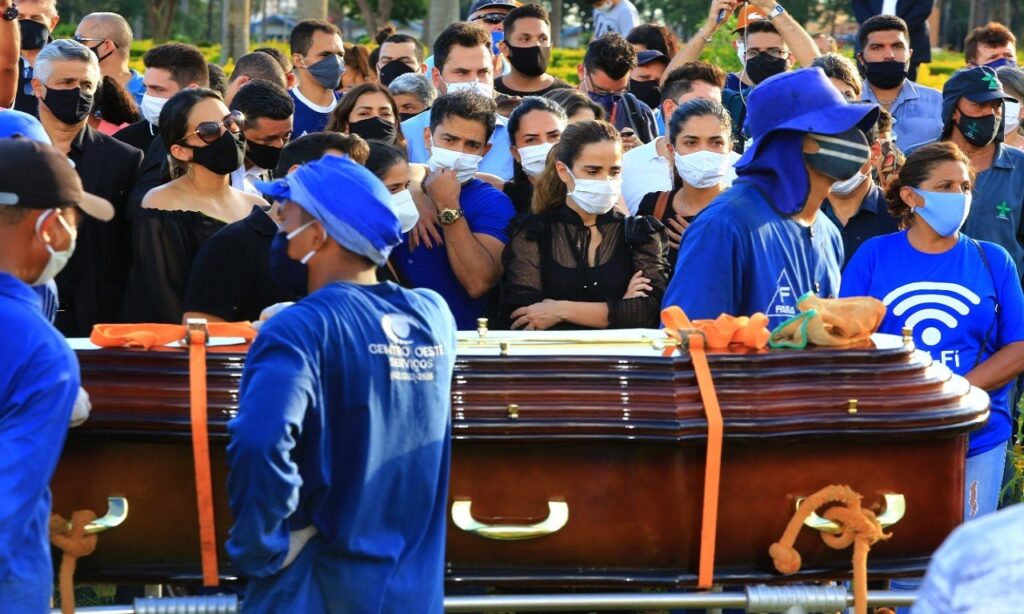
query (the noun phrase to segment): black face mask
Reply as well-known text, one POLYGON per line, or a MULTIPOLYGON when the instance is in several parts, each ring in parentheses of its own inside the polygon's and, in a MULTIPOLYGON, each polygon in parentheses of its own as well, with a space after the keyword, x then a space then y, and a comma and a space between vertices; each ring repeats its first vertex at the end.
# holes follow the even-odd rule
POLYGON ((98 63, 102 63, 106 58, 113 54, 113 50, 108 52, 104 55, 100 56, 98 50, 103 44, 103 41, 97 45, 89 48, 96 56, 98 60, 98 63))
POLYGON ((656 109, 661 101, 661 90, 658 80, 638 81, 631 79, 629 87, 630 92, 640 100, 646 104, 652 109, 656 109))
POLYGON ((853 128, 845 132, 834 135, 827 135, 809 134, 810 137, 818 142, 818 153, 803 153, 804 159, 808 166, 837 181, 844 181, 848 180, 858 173, 870 157, 870 149, 865 134, 857 128, 853 128))
POLYGON ((228 175, 242 166, 244 159, 244 142, 235 134, 226 130, 217 141, 204 147, 185 145, 193 150, 193 162, 206 168, 217 175, 228 175))
POLYGON ((745 68, 746 74, 753 84, 757 84, 775 75, 780 74, 786 70, 786 59, 774 57, 767 53, 762 52, 753 58, 746 61, 745 68))
POLYGON ((46 26, 36 21, 28 19, 23 19, 18 21, 21 32, 21 50, 39 50, 51 40, 50 33, 46 26))
POLYGON ((990 144, 995 140, 999 124, 995 115, 979 116, 972 116, 965 114, 961 111, 961 118, 955 123, 958 129, 966 141, 975 147, 984 147, 990 144))
POLYGON ((246 157, 258 167, 264 169, 275 169, 278 163, 282 149, 253 142, 253 141, 246 139, 245 143, 246 157))
MULTIPOLYGON (((400 120, 403 122, 414 117, 415 117, 421 113, 400 113, 399 116, 400 116, 400 120)), ((429 107, 423 111, 429 111, 429 107)))
POLYGON ((869 83, 874 86, 883 90, 895 89, 901 85, 907 77, 908 73, 906 63, 895 61, 881 61, 879 62, 870 62, 864 63, 865 71, 865 76, 869 83))
POLYGON ((68 90, 58 90, 47 87, 43 102, 57 120, 67 125, 76 125, 88 117, 93 107, 94 95, 82 91, 80 87, 68 90))
POLYGON ((287 252, 289 241, 285 232, 277 232, 274 237, 271 244, 269 255, 269 273, 275 285, 280 289, 297 297, 305 296, 308 291, 308 269, 307 265, 290 257, 287 252))
POLYGON ((392 122, 387 121, 379 116, 370 118, 349 124, 349 133, 361 136, 365 141, 374 140, 383 141, 387 143, 394 143, 397 132, 397 126, 392 122))
POLYGON ((380 81, 382 85, 387 86, 396 78, 404 74, 416 72, 406 64, 398 60, 394 60, 386 64, 380 69, 379 74, 380 81))
POLYGON ((538 46, 528 47, 516 47, 508 44, 510 53, 509 58, 510 63, 513 69, 522 74, 531 77, 537 77, 544 74, 548 67, 550 60, 551 48, 538 46))

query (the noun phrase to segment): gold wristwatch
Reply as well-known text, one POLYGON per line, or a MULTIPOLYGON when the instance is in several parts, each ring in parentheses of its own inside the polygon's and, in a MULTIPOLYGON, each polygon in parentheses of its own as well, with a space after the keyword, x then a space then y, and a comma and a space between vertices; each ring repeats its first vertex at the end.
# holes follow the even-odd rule
POLYGON ((463 217, 464 213, 463 209, 460 208, 456 209, 443 209, 438 212, 438 222, 443 225, 449 225, 463 217))

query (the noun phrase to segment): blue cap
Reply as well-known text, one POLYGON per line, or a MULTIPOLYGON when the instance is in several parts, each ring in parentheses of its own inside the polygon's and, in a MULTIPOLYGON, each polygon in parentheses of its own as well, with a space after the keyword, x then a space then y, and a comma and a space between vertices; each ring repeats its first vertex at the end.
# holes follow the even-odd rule
POLYGON ((401 229, 398 219, 391 209, 391 196, 384 184, 366 168, 344 157, 333 155, 327 155, 320 159, 302 166, 284 178, 269 182, 259 181, 254 184, 261 192, 278 200, 287 200, 296 203, 323 225, 328 235, 343 247, 354 253, 367 257, 379 266, 383 265, 391 251, 401 240, 401 229))
POLYGON ((759 145, 766 135, 782 130, 798 132, 831 135, 843 133, 855 127, 867 132, 877 121, 880 111, 877 105, 848 102, 831 83, 819 67, 810 67, 783 73, 769 78, 754 87, 747 98, 747 121, 754 143, 735 165, 738 169, 757 156, 759 145))
POLYGON ((43 128, 39 120, 30 114, 14 110, 0 110, 0 138, 8 138, 18 136, 26 138, 48 145, 52 144, 51 140, 43 128))
POLYGON ((942 119, 944 126, 949 126, 952 120, 953 112, 960 98, 966 98, 975 103, 983 103, 996 100, 1013 101, 1017 100, 1004 92, 996 71, 988 66, 972 66, 954 72, 945 83, 942 92, 943 97, 942 108, 942 119))
POLYGON ((649 50, 638 51, 637 56, 637 66, 643 66, 655 61, 659 61, 663 62, 667 65, 669 62, 669 58, 665 54, 658 50, 649 50))

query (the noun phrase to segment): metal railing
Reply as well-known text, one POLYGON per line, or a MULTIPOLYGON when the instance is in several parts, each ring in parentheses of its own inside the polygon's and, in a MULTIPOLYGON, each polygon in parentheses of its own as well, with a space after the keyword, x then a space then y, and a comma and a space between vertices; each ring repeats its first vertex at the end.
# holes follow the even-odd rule
MULTIPOLYGON (((599 593, 512 595, 449 596, 444 599, 444 608, 447 613, 481 612, 494 610, 524 612, 547 611, 601 611, 631 609, 703 608, 708 609, 732 608, 743 609, 749 612, 797 614, 807 612, 833 612, 853 605, 853 595, 841 586, 750 586, 743 592, 633 593, 599 593)), ((83 614, 235 614, 240 611, 238 597, 233 595, 202 596, 136 599, 133 605, 79 607, 75 611, 83 614)), ((910 591, 868 591, 868 606, 911 606, 915 600, 915 593, 910 591)))

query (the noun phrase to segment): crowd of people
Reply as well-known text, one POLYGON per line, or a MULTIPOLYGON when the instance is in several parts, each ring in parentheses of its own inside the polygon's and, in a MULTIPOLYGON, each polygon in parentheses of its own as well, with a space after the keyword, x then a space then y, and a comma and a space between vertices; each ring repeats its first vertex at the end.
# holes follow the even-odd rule
MULTIPOLYGON (((268 46, 238 58, 228 75, 192 45, 167 42, 144 53, 142 74, 129 67, 132 27, 117 13, 85 15, 71 39, 52 38, 60 18, 55 0, 0 0, 0 108, 0 174, 0 335, 19 342, 3 353, 17 367, 0 374, 0 450, 16 435, 7 422, 31 429, 41 424, 28 408, 86 406, 73 357, 59 345, 61 337, 86 337, 98 323, 269 320, 249 359, 275 368, 246 375, 229 456, 253 468, 228 483, 237 522, 227 547, 242 571, 265 580, 287 565, 310 571, 310 542, 327 556, 349 530, 386 531, 397 523, 416 555, 402 564, 403 544, 387 544, 374 563, 365 576, 335 577, 325 600, 350 592, 380 604, 410 597, 438 605, 441 587, 416 576, 438 552, 444 520, 445 421, 433 417, 415 444, 381 434, 415 422, 428 399, 444 406, 456 330, 475 329, 483 316, 493 329, 531 330, 657 327, 663 306, 678 305, 693 319, 764 312, 774 328, 796 315, 800 296, 875 296, 889 307, 881 331, 912 329, 917 346, 991 396, 991 418, 971 439, 966 461, 965 519, 996 511, 1014 416, 1012 383, 1024 368, 1024 123, 1024 72, 1016 65, 1016 36, 999 22, 973 29, 965 41, 964 62, 939 91, 914 82, 919 64, 930 61, 925 16, 894 2, 852 2, 859 25, 854 61, 837 52, 832 37, 811 34, 775 0, 712 0, 701 29, 684 44, 665 26, 641 23, 630 0, 594 0, 594 35, 577 70, 578 87, 551 75, 552 23, 542 5, 510 0, 475 0, 465 18, 438 33, 428 58, 422 42, 389 26, 378 33, 374 50, 346 43, 334 23, 302 20, 289 33, 290 56, 268 46), (400 329, 437 354, 429 394, 402 389, 407 413, 369 412, 330 462, 288 453, 311 420, 304 410, 390 397, 365 387, 414 385, 347 376, 343 385, 321 381, 311 365, 344 361, 372 341, 357 323, 391 308, 403 314, 400 329), (387 466, 373 476, 382 485, 434 475, 433 490, 414 489, 425 519, 372 518, 382 504, 364 483, 361 503, 298 490, 308 480, 329 491, 331 471, 342 473, 349 454, 388 454, 417 447, 417 476, 387 466), (730 74, 700 58, 713 34, 728 27, 742 70, 730 74), (34 393, 36 371, 63 373, 62 385, 34 393), (324 516, 339 505, 348 514, 340 525, 324 516), (268 424, 287 432, 283 441, 267 439, 268 424), (276 413, 244 410, 275 401, 276 413)), ((39 478, 5 499, 0 509, 41 522, 29 538, 0 523, 0 541, 24 546, 0 551, 0 593, 37 599, 40 585, 12 578, 48 578, 39 561, 48 511, 46 488, 64 438, 50 418, 48 446, 0 456, 0 475, 31 465, 39 478)), ((325 412, 306 442, 351 426, 325 412)), ((284 588, 263 582, 248 597, 280 606, 284 588)), ((308 601, 287 606, 315 612, 308 601)))

